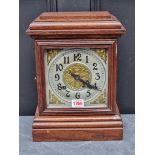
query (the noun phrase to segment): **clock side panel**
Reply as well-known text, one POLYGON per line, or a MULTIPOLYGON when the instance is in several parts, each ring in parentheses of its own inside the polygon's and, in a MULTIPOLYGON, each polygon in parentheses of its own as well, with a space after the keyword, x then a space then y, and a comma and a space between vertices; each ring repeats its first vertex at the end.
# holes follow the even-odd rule
MULTIPOLYGON (((66 40, 66 43, 62 40, 55 41, 54 39, 49 41, 36 41, 36 63, 37 79, 38 101, 38 105, 39 115, 56 115, 54 114, 63 115, 82 115, 99 114, 116 113, 116 49, 116 40, 111 41, 109 40, 89 40, 85 41, 81 40, 66 40), (90 54, 92 50, 99 58, 100 59, 93 60, 93 58, 89 59, 88 55, 82 55, 80 59, 84 58, 85 63, 81 61, 69 62, 72 59, 74 59, 74 54, 79 52, 85 50, 84 53, 90 54), (104 62, 101 66, 97 66, 100 68, 99 73, 92 70, 89 65, 86 65, 86 61, 95 62, 99 61, 99 65, 101 60, 104 62), (82 99, 84 103, 81 108, 80 106, 73 107, 73 101, 78 100, 82 99), (63 64, 64 69, 63 73, 56 73, 56 68, 59 72, 61 69, 61 65, 59 64, 63 64), (101 75, 102 76, 102 80, 96 84, 93 80, 97 79, 101 79, 101 75), (69 101, 63 95, 71 96, 69 101), (106 74, 104 79, 103 74, 107 73, 106 74), (69 64, 64 67, 65 63, 69 64), (80 71, 78 71, 80 65, 80 71), (69 72, 73 70, 73 73, 69 72), (87 94, 88 98, 85 98, 87 94), (101 72, 104 71, 102 75, 101 72), (92 96, 89 94, 92 93, 92 96), (84 97, 78 97, 83 96, 84 97)), ((91 66, 95 68, 92 62, 91 66)))

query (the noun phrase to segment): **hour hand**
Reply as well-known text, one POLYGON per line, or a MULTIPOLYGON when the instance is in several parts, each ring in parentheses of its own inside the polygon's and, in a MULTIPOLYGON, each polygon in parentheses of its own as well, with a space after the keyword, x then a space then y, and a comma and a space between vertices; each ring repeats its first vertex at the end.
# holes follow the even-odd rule
POLYGON ((88 86, 87 81, 84 81, 83 78, 82 80, 80 76, 73 73, 70 73, 73 78, 78 81, 82 82, 83 84, 88 86))
POLYGON ((70 74, 74 79, 79 81, 81 79, 80 76, 72 73, 70 73, 70 74))
POLYGON ((73 73, 70 73, 72 77, 76 80, 81 82, 85 85, 90 89, 92 89, 99 90, 96 85, 92 85, 88 82, 90 81, 84 81, 84 80, 80 78, 80 76, 73 73))

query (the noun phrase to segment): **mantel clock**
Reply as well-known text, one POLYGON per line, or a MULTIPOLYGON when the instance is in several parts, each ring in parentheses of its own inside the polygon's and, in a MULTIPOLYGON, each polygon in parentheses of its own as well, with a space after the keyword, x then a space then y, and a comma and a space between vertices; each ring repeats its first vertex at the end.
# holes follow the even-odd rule
POLYGON ((38 99, 38 104, 32 128, 33 141, 66 141, 89 140, 113 140, 122 139, 123 131, 123 127, 122 122, 116 102, 116 89, 117 57, 117 40, 125 31, 125 29, 115 16, 105 11, 98 12, 47 12, 43 13, 30 24, 26 33, 35 39, 36 71, 38 99))

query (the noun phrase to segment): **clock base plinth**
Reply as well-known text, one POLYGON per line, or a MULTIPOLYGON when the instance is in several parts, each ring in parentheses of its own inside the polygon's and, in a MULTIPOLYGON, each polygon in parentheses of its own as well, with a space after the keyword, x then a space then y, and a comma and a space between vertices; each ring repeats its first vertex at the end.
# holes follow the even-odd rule
POLYGON ((39 142, 44 141, 93 141, 114 140, 121 140, 123 137, 123 126, 121 118, 119 114, 114 114, 116 115, 93 116, 41 116, 35 115, 35 116, 32 128, 33 141, 39 142))

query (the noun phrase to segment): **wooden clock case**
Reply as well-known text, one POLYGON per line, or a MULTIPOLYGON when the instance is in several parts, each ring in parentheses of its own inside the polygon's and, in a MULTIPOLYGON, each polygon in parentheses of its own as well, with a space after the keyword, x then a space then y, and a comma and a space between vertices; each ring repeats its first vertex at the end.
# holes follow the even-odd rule
POLYGON ((37 85, 38 99, 38 106, 37 106, 32 128, 33 141, 71 141, 94 140, 118 140, 122 139, 123 135, 123 126, 122 122, 116 102, 116 90, 117 68, 117 39, 126 31, 122 24, 118 21, 116 17, 106 11, 102 11, 98 12, 47 12, 43 13, 32 22, 29 27, 26 33, 35 39, 36 70, 37 85), (53 48, 61 49, 66 47, 79 48, 108 48, 108 107, 106 108, 60 108, 47 108, 45 88, 44 49, 53 48))

